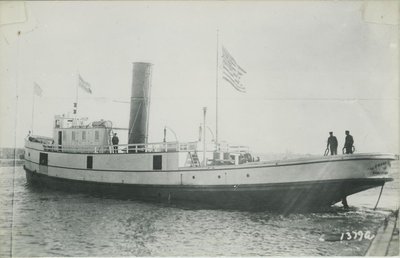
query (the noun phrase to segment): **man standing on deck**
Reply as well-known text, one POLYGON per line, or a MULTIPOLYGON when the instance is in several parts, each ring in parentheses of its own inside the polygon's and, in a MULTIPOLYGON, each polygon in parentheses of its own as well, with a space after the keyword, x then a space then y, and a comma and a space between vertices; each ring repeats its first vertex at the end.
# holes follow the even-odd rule
POLYGON ((346 154, 352 154, 353 152, 353 147, 354 141, 352 136, 350 135, 348 130, 346 130, 345 133, 346 134, 344 147, 346 150, 346 154))
POLYGON ((331 155, 337 155, 337 151, 338 143, 337 139, 334 135, 333 137, 333 132, 329 132, 330 135, 327 142, 327 150, 329 146, 330 148, 331 155))
POLYGON ((112 138, 112 143, 114 146, 114 153, 118 153, 118 146, 117 146, 119 142, 119 138, 117 137, 117 133, 114 133, 114 136, 112 138))

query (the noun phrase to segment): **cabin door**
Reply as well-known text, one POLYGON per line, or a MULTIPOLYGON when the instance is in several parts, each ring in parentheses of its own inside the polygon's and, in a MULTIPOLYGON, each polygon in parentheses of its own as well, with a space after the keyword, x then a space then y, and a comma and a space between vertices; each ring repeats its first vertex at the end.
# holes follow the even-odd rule
POLYGON ((62 151, 62 131, 58 131, 58 151, 62 151))
POLYGON ((40 173, 45 174, 47 175, 48 173, 48 155, 49 154, 40 152, 39 157, 39 169, 40 173))

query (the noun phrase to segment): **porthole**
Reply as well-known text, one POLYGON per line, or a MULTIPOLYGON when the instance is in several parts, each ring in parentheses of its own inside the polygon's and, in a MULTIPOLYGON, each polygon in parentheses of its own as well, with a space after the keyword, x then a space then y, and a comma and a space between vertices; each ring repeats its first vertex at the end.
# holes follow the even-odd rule
POLYGON ((218 176, 219 180, 221 177, 219 174, 218 176))
POLYGON ((195 176, 192 176, 193 179, 195 179, 195 176))
POLYGON ((247 173, 246 177, 250 177, 249 173, 248 175, 247 173))

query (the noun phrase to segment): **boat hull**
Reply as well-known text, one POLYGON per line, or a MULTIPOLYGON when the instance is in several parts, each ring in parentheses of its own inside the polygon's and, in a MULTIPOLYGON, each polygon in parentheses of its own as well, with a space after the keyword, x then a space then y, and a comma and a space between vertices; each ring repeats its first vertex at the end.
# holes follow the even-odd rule
POLYGON ((300 182, 272 183, 268 184, 214 185, 149 185, 95 182, 60 178, 41 174, 25 168, 27 180, 30 185, 77 193, 88 193, 96 196, 129 199, 148 201, 195 208, 211 208, 253 210, 275 210, 294 211, 313 210, 329 206, 340 201, 342 197, 347 196, 371 188, 381 186, 392 178, 376 178, 319 180, 300 182))
POLYGON ((269 209, 302 210, 329 206, 339 201, 344 197, 374 187, 378 187, 391 180, 388 176, 392 160, 398 159, 395 155, 379 153, 329 156, 325 157, 309 157, 276 161, 250 162, 238 165, 227 165, 196 167, 183 166, 187 152, 177 152, 165 150, 165 152, 121 153, 71 153, 60 151, 48 151, 28 141, 25 154, 25 168, 28 181, 33 184, 73 192, 86 192, 104 196, 112 196, 133 199, 188 205, 192 207, 207 207, 264 210, 269 209))

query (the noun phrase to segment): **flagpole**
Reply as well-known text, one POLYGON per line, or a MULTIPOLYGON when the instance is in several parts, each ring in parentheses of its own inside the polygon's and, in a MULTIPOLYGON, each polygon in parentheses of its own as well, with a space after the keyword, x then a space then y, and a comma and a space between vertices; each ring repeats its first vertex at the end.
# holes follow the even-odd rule
POLYGON ((206 115, 207 107, 203 107, 203 167, 205 167, 207 166, 206 151, 206 115))
POLYGON ((218 147, 218 97, 219 71, 219 31, 217 28, 217 44, 216 67, 216 136, 215 138, 216 150, 217 152, 219 148, 218 147))
POLYGON ((20 79, 19 81, 20 51, 20 40, 21 32, 22 31, 18 30, 17 35, 18 35, 17 40, 17 51, 16 64, 15 93, 15 112, 14 127, 15 131, 14 136, 14 146, 13 156, 14 160, 13 165, 12 191, 11 205, 12 221, 11 219, 10 250, 10 257, 13 257, 14 244, 13 237, 13 232, 14 210, 14 199, 15 191, 14 187, 15 175, 15 171, 17 167, 16 161, 17 149, 17 137, 18 129, 17 131, 18 125, 18 115, 19 87, 20 79))
POLYGON ((79 79, 79 70, 77 73, 77 78, 76 93, 76 97, 75 101, 74 110, 75 117, 77 116, 78 104, 78 95, 79 79))
POLYGON ((33 95, 32 114, 31 129, 31 134, 33 134, 34 117, 34 113, 35 101, 35 87, 33 90, 33 95))

